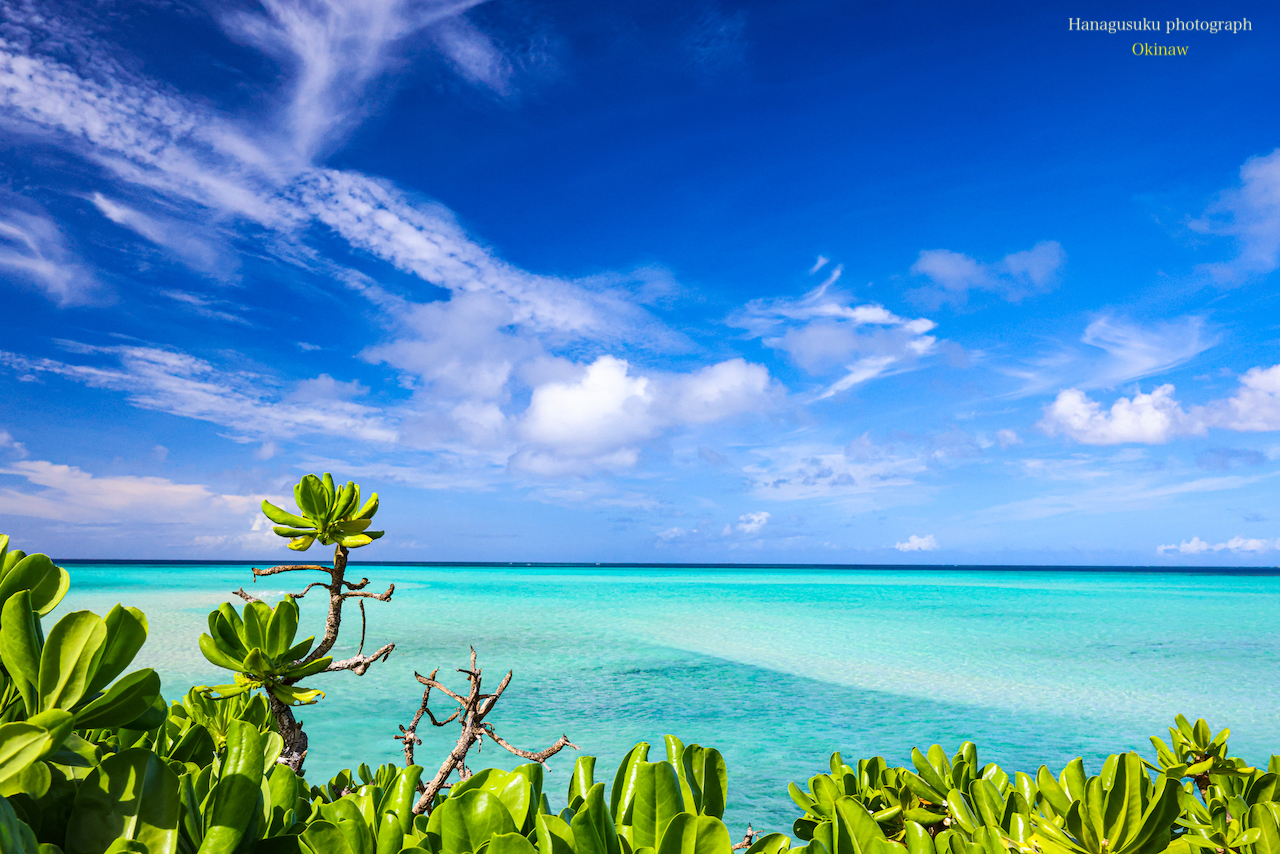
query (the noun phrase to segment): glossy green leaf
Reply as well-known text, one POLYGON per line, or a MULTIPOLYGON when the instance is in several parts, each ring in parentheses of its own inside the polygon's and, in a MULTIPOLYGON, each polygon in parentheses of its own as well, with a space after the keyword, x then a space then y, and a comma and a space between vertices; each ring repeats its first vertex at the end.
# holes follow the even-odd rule
MULTIPOLYGON (((31 605, 42 617, 51 612, 64 597, 70 586, 70 577, 64 569, 55 565, 47 555, 37 553, 20 557, 0 580, 0 603, 5 602, 19 590, 28 590, 31 594, 31 605)), ((11 552, 6 557, 6 561, 16 555, 22 552, 11 552)))
POLYGON ((107 634, 105 643, 99 663, 85 693, 91 695, 99 692, 126 670, 142 647, 148 635, 148 624, 145 615, 138 609, 117 604, 109 611, 104 619, 107 634))
POLYGON ((451 791, 451 798, 474 789, 486 791, 497 797, 508 811, 517 830, 523 827, 533 804, 531 796, 531 788, 526 777, 514 772, 506 772, 492 768, 478 771, 465 780, 455 785, 451 791))
POLYGON ((299 616, 299 608, 293 597, 286 597, 274 607, 268 622, 265 639, 265 648, 269 655, 277 658, 283 656, 293 643, 297 629, 299 616))
POLYGON ((20 774, 55 747, 50 732, 46 728, 27 722, 11 722, 0 725, 0 783, 20 774))
POLYGON ((312 854, 356 854, 350 847, 345 836, 339 829, 336 823, 324 820, 320 820, 310 824, 300 836, 300 840, 312 854))
POLYGON ((637 767, 646 760, 650 745, 646 742, 639 742, 623 758, 615 774, 609 802, 610 812, 616 822, 621 822, 635 790, 635 778, 637 767))
POLYGON ((515 832, 494 835, 491 839, 488 850, 489 854, 537 854, 532 844, 523 836, 515 832))
POLYGON ((578 802, 585 799, 587 793, 594 784, 593 776, 596 757, 592 756, 581 756, 576 759, 568 791, 568 800, 569 806, 576 809, 578 802))
POLYGON ((107 758, 87 776, 77 792, 67 828, 66 854, 101 854, 114 840, 124 838, 145 844, 148 854, 175 854, 177 843, 180 806, 177 775, 155 754, 144 748, 133 748, 107 758))
POLYGON ((76 713, 76 728, 87 729, 123 726, 136 720, 154 705, 161 689, 161 679, 155 671, 149 668, 144 668, 126 675, 101 696, 86 705, 76 713))
POLYGON ((88 611, 79 611, 65 615, 50 631, 41 653, 38 689, 38 702, 41 710, 56 708, 70 709, 82 698, 95 671, 105 645, 106 627, 100 617, 88 611))
POLYGON ((272 608, 262 601, 245 602, 242 620, 243 624, 242 637, 246 649, 251 651, 256 648, 262 650, 268 648, 266 642, 268 626, 272 616, 272 608))
POLYGON ((4 797, 0 797, 0 851, 4 854, 41 854, 37 842, 35 835, 31 828, 19 818, 13 808, 4 797))
POLYGON ((211 636, 202 633, 198 641, 198 647, 206 659, 217 666, 243 673, 248 672, 242 661, 234 658, 220 648, 211 636))
POLYGON ((258 802, 264 763, 262 740, 257 728, 251 724, 239 720, 228 723, 226 750, 218 781, 209 794, 203 841, 198 854, 232 854, 258 810, 258 802))
POLYGON ((791 839, 782 833, 771 833, 759 836, 746 850, 748 854, 786 854, 791 848, 791 839))
POLYGON ((538 815, 535 822, 538 854, 575 854, 576 848, 574 834, 568 822, 557 816, 547 815, 538 815))
POLYGON ((909 854, 937 854, 933 839, 925 827, 915 821, 905 821, 904 826, 903 842, 909 854))
POLYGON ((481 789, 474 789, 459 796, 450 796, 432 812, 428 825, 439 835, 442 854, 464 854, 475 852, 495 834, 516 832, 516 828, 507 809, 497 796, 481 789))
POLYGON ((715 817, 682 813, 672 820, 666 829, 657 848, 657 854, 732 854, 732 842, 727 829, 721 820, 715 817))
POLYGON ((32 608, 29 591, 19 591, 5 602, 0 613, 0 657, 26 707, 28 715, 34 714, 38 709, 39 664, 43 643, 37 618, 32 608))
POLYGON ((611 813, 606 807, 604 796, 604 784, 600 782, 594 784, 588 791, 586 797, 570 822, 577 848, 577 854, 620 854, 621 847, 611 813))
POLYGON ((272 521, 280 525, 290 526, 298 528, 313 528, 311 520, 288 512, 263 499, 260 510, 272 521))
POLYGON ((676 815, 685 811, 679 778, 670 763, 662 761, 653 763, 641 762, 636 764, 634 778, 635 784, 621 824, 632 828, 630 840, 634 847, 657 847, 667 826, 676 815))

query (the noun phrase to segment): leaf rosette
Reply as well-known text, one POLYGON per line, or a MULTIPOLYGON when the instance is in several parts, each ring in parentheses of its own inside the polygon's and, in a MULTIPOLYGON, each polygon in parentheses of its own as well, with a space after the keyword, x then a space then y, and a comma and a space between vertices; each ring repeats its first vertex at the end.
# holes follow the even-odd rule
POLYGON ((273 608, 264 602, 254 601, 245 604, 242 616, 230 603, 224 603, 208 617, 209 633, 200 635, 199 647, 207 661, 234 672, 233 683, 214 686, 200 686, 197 690, 208 695, 216 694, 218 699, 226 699, 258 689, 265 690, 281 703, 292 706, 312 704, 325 695, 321 690, 296 687, 294 683, 327 669, 332 662, 331 655, 309 661, 305 660, 315 641, 314 635, 294 644, 300 610, 293 597, 287 597, 273 608))
POLYGON ((379 505, 378 493, 374 494, 361 504, 360 487, 351 481, 336 487, 332 474, 326 472, 321 478, 309 473, 294 487, 294 495, 300 514, 291 513, 264 500, 262 504, 263 513, 276 524, 273 530, 277 535, 290 539, 289 548, 296 551, 306 551, 317 540, 323 545, 338 545, 349 549, 364 546, 383 536, 384 531, 367 531, 379 505))

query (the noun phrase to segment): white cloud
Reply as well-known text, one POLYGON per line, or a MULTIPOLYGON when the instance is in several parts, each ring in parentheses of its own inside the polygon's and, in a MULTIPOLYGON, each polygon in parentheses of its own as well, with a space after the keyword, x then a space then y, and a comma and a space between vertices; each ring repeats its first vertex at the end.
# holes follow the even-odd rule
POLYGON ((842 448, 819 444, 795 444, 753 449, 750 453, 757 459, 742 469, 752 483, 752 493, 759 498, 770 500, 801 500, 821 498, 860 500, 873 493, 892 488, 909 486, 915 483, 914 477, 927 469, 927 461, 919 454, 899 454, 894 448, 878 445, 864 436, 842 448))
POLYGON ((931 284, 911 291, 909 295, 927 307, 935 308, 944 304, 965 305, 972 290, 993 292, 1005 300, 1017 302, 1028 296, 1046 292, 1057 286, 1060 272, 1066 260, 1066 254, 1057 241, 1041 241, 1030 249, 1006 255, 1001 261, 990 264, 982 263, 966 255, 943 249, 923 250, 909 272, 927 278, 931 284))
POLYGON ((300 157, 309 159, 345 133, 368 114, 377 95, 375 83, 401 62, 403 44, 423 30, 466 79, 505 90, 507 80, 494 66, 502 66, 506 60, 488 38, 460 16, 482 0, 430 0, 415 2, 400 0, 367 0, 358 4, 326 0, 297 1, 265 0, 262 14, 241 10, 224 15, 224 25, 230 35, 284 61, 293 70, 287 128, 300 157))
POLYGON ((612 356, 600 356, 571 380, 548 382, 536 387, 517 430, 525 445, 511 458, 513 468, 538 474, 585 473, 595 469, 618 470, 632 467, 638 462, 641 445, 667 429, 715 421, 767 408, 770 404, 768 370, 736 358, 686 374, 632 375, 629 363, 612 356))
POLYGON ((141 346, 93 347, 73 344, 78 353, 113 357, 119 367, 75 364, 49 359, 33 359, 0 350, 0 363, 18 371, 55 375, 93 387, 126 392, 130 403, 138 407, 218 424, 231 429, 235 436, 250 439, 278 438, 283 440, 301 434, 322 433, 378 443, 396 442, 397 431, 383 413, 373 408, 339 399, 313 399, 296 403, 278 398, 275 379, 251 372, 224 370, 206 361, 180 352, 141 346))
POLYGON ((1108 387, 1165 372, 1189 361, 1215 344, 1217 338, 1205 334, 1203 319, 1196 317, 1188 317, 1174 322, 1140 325, 1105 316, 1090 322, 1082 338, 1083 343, 1104 350, 1109 357, 1097 366, 1092 377, 1081 385, 1085 387, 1108 387))
POLYGON ((1179 436, 1204 435, 1211 428, 1248 432, 1280 431, 1280 364, 1269 368, 1253 367, 1240 378, 1240 386, 1233 396, 1184 410, 1173 396, 1175 390, 1172 384, 1161 385, 1148 394, 1137 393, 1131 398, 1119 397, 1108 412, 1076 388, 1061 390, 1037 426, 1050 436, 1062 434, 1082 444, 1101 445, 1128 443, 1161 444, 1179 436))
POLYGON ((770 518, 771 514, 765 511, 757 511, 740 516, 736 527, 740 532, 748 534, 756 533, 763 528, 770 518))
POLYGON ((996 432, 996 438, 1001 448, 1007 448, 1014 445, 1020 444, 1022 440, 1014 430, 1008 429, 1001 429, 996 432))
POLYGON ((0 474, 21 477, 31 488, 0 487, 0 514, 76 523, 112 523, 122 521, 163 524, 177 523, 202 525, 207 529, 242 523, 237 521, 257 512, 261 499, 275 496, 220 494, 203 485, 176 483, 166 478, 125 475, 96 476, 77 467, 38 460, 11 462, 0 467, 0 474))
POLYGON ((97 209, 111 221, 138 234, 151 242, 170 250, 172 254, 193 268, 201 272, 225 274, 229 267, 235 268, 235 257, 219 251, 207 240, 193 234, 193 225, 190 221, 146 214, 116 200, 110 199, 95 191, 90 198, 97 209))
POLYGON ((1175 551, 1181 554, 1200 554, 1211 551, 1218 552, 1226 550, 1235 553, 1260 553, 1280 548, 1280 539, 1274 540, 1235 536, 1228 541, 1212 544, 1202 540, 1198 537, 1194 537, 1189 541, 1185 540, 1176 545, 1172 544, 1158 546, 1156 552, 1161 555, 1175 551))
POLYGON ((766 346, 785 352, 794 362, 811 375, 820 376, 843 370, 844 375, 819 392, 817 399, 825 399, 874 378, 911 369, 924 357, 934 350, 936 338, 928 333, 937 325, 926 318, 903 318, 876 304, 852 305, 850 297, 830 287, 839 274, 837 267, 827 282, 798 299, 783 298, 753 300, 726 320, 730 325, 747 330, 749 337, 759 337, 766 346))
POLYGON ((1236 238, 1238 255, 1229 262, 1205 265, 1201 268, 1217 281, 1226 284, 1241 282, 1274 271, 1280 264, 1280 148, 1267 155, 1251 157, 1240 167, 1240 186, 1224 191, 1206 211, 1204 216, 1190 223, 1190 228, 1203 233, 1223 235, 1236 238))
POLYGON ((913 551, 931 551, 940 548, 933 534, 922 537, 915 535, 911 535, 906 542, 899 542, 895 544, 895 548, 900 551, 906 552, 913 551))
POLYGON ((0 429, 0 449, 8 450, 11 455, 15 455, 20 458, 24 458, 28 455, 24 444, 15 440, 11 433, 6 430, 0 429))
POLYGON ((0 269, 10 277, 30 282, 42 290, 52 300, 62 306, 90 302, 99 286, 91 272, 69 248, 61 231, 53 220, 46 216, 13 209, 0 212, 0 269))
POLYGON ((1214 425, 1233 430, 1251 432, 1280 431, 1280 364, 1269 368, 1253 367, 1240 378, 1240 389, 1230 398, 1209 407, 1214 425))
POLYGON ((1061 434, 1083 444, 1106 445, 1133 442, 1151 444, 1165 443, 1178 435, 1204 434, 1204 425, 1188 416, 1173 397, 1174 386, 1167 384, 1155 388, 1150 394, 1137 393, 1131 398, 1118 398, 1109 411, 1103 411, 1099 403, 1091 400, 1080 389, 1067 389, 1060 392, 1037 426, 1050 436, 1061 434))

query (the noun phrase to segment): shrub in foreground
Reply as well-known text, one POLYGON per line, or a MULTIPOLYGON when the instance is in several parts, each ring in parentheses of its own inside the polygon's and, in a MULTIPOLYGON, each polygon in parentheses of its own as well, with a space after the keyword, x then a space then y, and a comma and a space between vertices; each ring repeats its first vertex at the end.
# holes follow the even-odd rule
POLYGON ((395 586, 378 595, 345 578, 347 549, 366 545, 377 496, 361 505, 358 487, 308 475, 296 491, 300 514, 263 507, 297 551, 319 542, 336 546, 333 566, 292 565, 253 572, 321 571, 329 577, 271 607, 241 589, 242 611, 225 604, 212 612, 199 648, 211 662, 234 673, 231 684, 195 687, 173 704, 161 699, 159 677, 149 669, 128 670, 148 635, 145 614, 117 605, 104 618, 83 610, 66 615, 46 630, 43 620, 67 593, 71 578, 45 555, 26 555, 0 542, 0 854, 656 854, 784 854, 1162 854, 1280 854, 1280 755, 1264 771, 1228 755, 1228 729, 1214 734, 1205 721, 1177 717, 1166 741, 1153 737, 1154 761, 1131 752, 1109 756, 1092 776, 1078 758, 1056 774, 1043 765, 1033 774, 981 763, 971 742, 949 756, 939 745, 911 751, 912 767, 891 767, 881 756, 848 763, 836 752, 828 771, 788 790, 800 813, 787 833, 753 833, 737 844, 722 820, 728 798, 728 771, 719 751, 666 736, 665 757, 650 762, 648 743, 636 744, 606 780, 595 780, 595 757, 579 756, 562 803, 543 788, 543 762, 569 744, 567 736, 536 754, 512 747, 486 719, 512 678, 485 694, 473 649, 465 697, 429 676, 417 716, 395 736, 404 744, 405 762, 344 771, 320 785, 310 784, 302 773, 308 740, 290 709, 319 700, 324 692, 296 683, 338 670, 362 674, 395 645, 364 655, 364 598, 389 602, 395 586), (413 758, 422 717, 438 727, 458 723, 459 741, 430 778, 413 758), (330 594, 324 638, 296 641, 299 600, 316 584, 330 594), (467 768, 467 752, 486 738, 531 761, 510 771, 467 768), (345 600, 359 599, 362 646, 351 659, 332 660, 345 600), (433 689, 457 706, 441 721, 428 705, 433 689))

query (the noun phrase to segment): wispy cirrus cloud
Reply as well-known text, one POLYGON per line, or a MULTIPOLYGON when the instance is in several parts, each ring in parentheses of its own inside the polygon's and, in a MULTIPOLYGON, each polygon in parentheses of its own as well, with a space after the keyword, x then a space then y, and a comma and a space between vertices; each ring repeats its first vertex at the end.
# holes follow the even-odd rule
POLYGON ((394 425, 381 409, 352 402, 339 396, 321 399, 314 395, 299 401, 287 399, 287 389, 280 379, 252 372, 221 369, 207 361, 176 351, 144 346, 119 346, 101 347, 71 344, 73 350, 87 356, 105 356, 115 364, 97 365, 77 364, 46 358, 34 359, 0 350, 0 364, 30 376, 54 375, 92 387, 123 392, 133 406, 216 424, 232 431, 232 436, 247 442, 315 434, 347 436, 374 443, 394 443, 398 435, 394 425))
MULTIPOLYGON (((811 376, 825 377, 844 372, 816 394, 816 399, 827 399, 869 380, 916 368, 921 359, 934 351, 938 339, 929 333, 938 324, 926 318, 903 318, 876 304, 853 304, 853 300, 834 286, 842 271, 837 267, 823 284, 799 298, 756 299, 731 314, 725 321, 731 326, 746 330, 749 337, 760 338, 766 346, 781 351, 811 376)), ((824 266, 826 259, 822 259, 809 273, 816 273, 824 266)))
POLYGON ((45 293, 52 301, 63 306, 85 304, 100 296, 102 289, 89 267, 71 250, 62 231, 53 219, 42 213, 12 209, 0 211, 0 268, 8 277, 27 282, 45 293))
POLYGON ((1019 381, 1019 388, 1008 396, 1021 397, 1068 386, 1081 389, 1110 388, 1170 371, 1188 363, 1218 343, 1218 337, 1198 315, 1162 321, 1141 322, 1104 313, 1090 321, 1077 343, 1054 342, 1046 345, 1043 353, 1016 365, 1006 365, 1000 368, 1001 372, 1019 381))
POLYGON ((1201 266, 1201 270, 1219 284, 1237 284, 1268 273, 1280 267, 1280 148, 1269 154, 1250 158, 1240 167, 1240 184, 1222 192, 1201 217, 1191 220, 1189 226, 1197 232, 1234 238, 1237 245, 1237 256, 1229 261, 1201 266))

